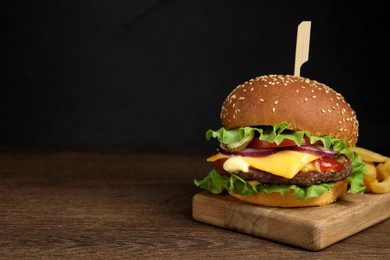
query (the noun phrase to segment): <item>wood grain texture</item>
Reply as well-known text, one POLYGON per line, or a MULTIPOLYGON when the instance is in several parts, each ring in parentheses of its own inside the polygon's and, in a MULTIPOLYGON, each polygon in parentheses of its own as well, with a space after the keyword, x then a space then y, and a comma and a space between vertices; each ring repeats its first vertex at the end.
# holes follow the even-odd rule
POLYGON ((370 194, 354 195, 348 194, 333 204, 321 207, 289 208, 263 207, 239 201, 228 195, 216 195, 206 192, 197 193, 193 198, 193 216, 196 220, 221 227, 300 247, 314 251, 319 251, 339 241, 357 233, 373 225, 390 218, 390 193, 386 194, 370 194))
POLYGON ((112 258, 137 259, 141 258, 154 259, 191 259, 230 258, 250 259, 257 258, 280 259, 325 258, 329 259, 362 258, 386 259, 390 253, 389 241, 390 233, 390 221, 386 220, 368 228, 319 252, 314 252, 206 224, 196 221, 192 217, 192 197, 201 191, 193 185, 194 178, 203 178, 211 168, 205 160, 212 153, 208 151, 188 150, 168 150, 93 149, 38 149, 0 148, 0 259, 47 258, 88 258, 101 259, 112 258))

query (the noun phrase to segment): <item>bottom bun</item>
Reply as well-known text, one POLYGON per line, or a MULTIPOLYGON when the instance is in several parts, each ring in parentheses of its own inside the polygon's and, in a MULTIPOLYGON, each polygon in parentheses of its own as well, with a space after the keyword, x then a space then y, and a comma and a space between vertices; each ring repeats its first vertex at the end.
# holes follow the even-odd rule
POLYGON ((330 191, 319 196, 320 197, 310 198, 304 202, 294 197, 292 190, 288 195, 283 195, 280 193, 265 193, 261 192, 248 196, 241 195, 230 193, 230 195, 237 199, 254 204, 266 206, 277 207, 298 207, 317 206, 321 206, 333 203, 334 202, 345 194, 347 190, 348 184, 347 179, 335 182, 334 185, 330 191))

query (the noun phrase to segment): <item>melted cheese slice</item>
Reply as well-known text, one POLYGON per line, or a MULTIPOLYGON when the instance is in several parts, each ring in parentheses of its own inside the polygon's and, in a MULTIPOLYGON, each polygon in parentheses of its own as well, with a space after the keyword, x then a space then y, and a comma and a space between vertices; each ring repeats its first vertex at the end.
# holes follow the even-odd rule
POLYGON ((296 151, 284 150, 268 156, 260 157, 254 157, 232 156, 224 155, 220 153, 217 154, 208 158, 207 161, 212 162, 224 158, 228 158, 224 165, 224 169, 226 163, 229 167, 225 170, 230 169, 232 170, 228 172, 235 172, 239 171, 248 172, 248 167, 244 167, 248 164, 252 167, 257 169, 271 173, 275 175, 280 176, 287 178, 292 178, 303 168, 308 164, 317 159, 321 157, 313 154, 296 151))

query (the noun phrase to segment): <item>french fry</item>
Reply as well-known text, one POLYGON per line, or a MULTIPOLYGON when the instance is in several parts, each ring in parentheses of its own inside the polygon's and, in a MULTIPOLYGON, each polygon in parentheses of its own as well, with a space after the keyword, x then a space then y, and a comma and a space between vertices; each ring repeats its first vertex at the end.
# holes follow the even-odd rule
POLYGON ((366 162, 367 170, 364 175, 364 179, 363 180, 366 187, 366 191, 367 193, 372 192, 370 184, 377 180, 377 173, 376 166, 371 162, 366 162))
POLYGON ((376 167, 377 175, 378 180, 381 181, 386 180, 384 179, 390 178, 390 160, 387 160, 386 162, 378 164, 376 167))
POLYGON ((390 158, 382 155, 378 153, 372 151, 361 147, 351 147, 350 150, 356 152, 361 158, 364 162, 377 162, 375 163, 385 162, 386 160, 390 160, 390 158))
POLYGON ((380 182, 377 180, 373 181, 375 182, 370 183, 370 187, 373 193, 386 193, 390 192, 390 178, 388 178, 381 182, 380 182))
POLYGON ((380 154, 364 148, 360 147, 354 147, 350 149, 357 153, 366 165, 368 170, 364 174, 364 183, 366 187, 366 193, 386 193, 390 192, 390 157, 387 157, 380 154))

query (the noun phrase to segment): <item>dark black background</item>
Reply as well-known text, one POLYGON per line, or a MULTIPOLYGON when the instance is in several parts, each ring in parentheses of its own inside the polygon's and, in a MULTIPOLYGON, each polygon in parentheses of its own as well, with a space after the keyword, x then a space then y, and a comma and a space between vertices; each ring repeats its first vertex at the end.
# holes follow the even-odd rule
POLYGON ((388 55, 387 25, 388 9, 374 1, 204 1, 175 0, 169 1, 146 0, 132 1, 92 1, 1 1, 0 82, 0 146, 56 146, 87 147, 106 146, 145 147, 212 147, 216 144, 205 140, 205 131, 210 128, 216 129, 220 127, 219 111, 223 100, 235 86, 251 78, 266 74, 293 74, 297 25, 304 20, 312 20, 309 62, 301 68, 301 75, 322 82, 341 92, 356 111, 361 126, 358 145, 390 154, 390 141, 387 129, 389 114, 388 95, 384 93, 388 85, 387 74, 388 55))

